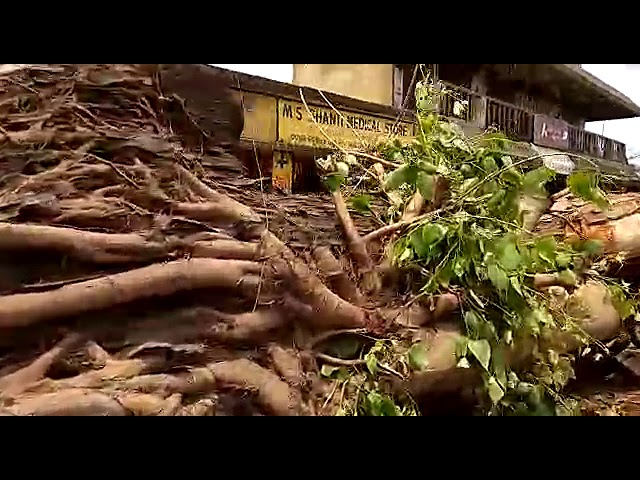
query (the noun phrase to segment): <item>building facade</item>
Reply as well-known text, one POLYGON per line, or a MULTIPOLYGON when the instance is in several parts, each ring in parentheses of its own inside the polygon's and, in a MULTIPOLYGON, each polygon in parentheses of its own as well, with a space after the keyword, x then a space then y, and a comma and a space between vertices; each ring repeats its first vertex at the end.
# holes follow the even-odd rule
POLYGON ((456 119, 472 134, 492 126, 518 141, 607 161, 627 164, 626 145, 612 139, 585 131, 585 122, 619 119, 640 116, 640 108, 626 96, 582 69, 581 64, 428 64, 424 65, 406 64, 294 64, 294 84, 315 88, 373 103, 396 108, 415 109, 415 100, 412 93, 416 79, 428 74, 443 90, 438 107, 442 115, 456 119), (462 117, 454 111, 457 102, 466 105, 462 117))

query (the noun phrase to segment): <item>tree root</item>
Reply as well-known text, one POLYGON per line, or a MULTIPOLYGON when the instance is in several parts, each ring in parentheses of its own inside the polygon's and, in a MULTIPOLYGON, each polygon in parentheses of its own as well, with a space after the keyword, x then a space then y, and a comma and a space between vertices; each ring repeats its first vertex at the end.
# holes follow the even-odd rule
POLYGON ((69 389, 32 397, 23 398, 17 403, 8 409, 12 414, 20 416, 127 416, 127 410, 116 400, 105 394, 85 389, 69 389))
MULTIPOLYGON (((338 328, 361 327, 365 325, 367 315, 362 309, 344 300, 326 287, 319 278, 311 272, 305 262, 301 260, 272 233, 263 229, 262 234, 262 257, 273 259, 270 261, 277 266, 278 257, 286 264, 280 270, 285 270, 295 277, 297 281, 291 282, 291 286, 313 309, 315 313, 311 320, 316 328, 338 328)), ((220 201, 224 196, 227 207, 234 215, 238 222, 245 221, 252 223, 259 222, 260 217, 246 206, 224 195, 215 192, 182 166, 177 164, 176 168, 180 175, 189 185, 192 190, 202 197, 215 202, 220 201)))
POLYGON ((288 323, 288 317, 282 312, 275 308, 270 309, 262 310, 235 315, 212 311, 212 315, 216 317, 220 320, 211 330, 209 334, 212 338, 226 343, 249 344, 261 344, 270 333, 281 328, 288 323))
POLYGON ((208 365, 213 373, 216 381, 224 385, 232 386, 257 393, 258 402, 272 414, 279 416, 296 416, 300 414, 302 408, 297 401, 295 391, 273 373, 248 360, 242 359, 208 365))
POLYGON ((176 416, 213 416, 215 413, 215 409, 216 407, 215 402, 210 399, 201 399, 192 404, 181 407, 183 408, 177 412, 176 416))
POLYGON ((24 391, 28 394, 43 394, 72 389, 98 389, 110 386, 117 382, 136 377, 140 375, 160 370, 166 367, 166 362, 155 359, 149 360, 134 359, 130 360, 111 360, 102 368, 98 370, 92 370, 85 372, 73 377, 57 380, 45 379, 28 386, 24 391))
POLYGON ((39 293, 16 294, 0 298, 0 328, 20 327, 87 312, 99 310, 145 298, 170 295, 183 290, 218 287, 236 288, 248 274, 259 274, 261 270, 260 265, 252 262, 228 260, 193 259, 188 261, 177 261, 164 264, 157 264, 134 270, 80 283, 67 285, 57 290, 39 293))
POLYGON ((258 254, 259 246, 255 244, 233 240, 216 240, 208 242, 196 242, 191 249, 192 258, 210 258, 232 260, 239 260, 254 261, 258 259, 258 254))
MULTIPOLYGON (((248 360, 241 359, 210 364, 206 367, 194 368, 187 372, 173 375, 165 374, 155 374, 139 375, 151 367, 140 360, 117 361, 111 359, 103 369, 87 372, 68 379, 39 381, 20 394, 12 397, 6 413, 18 415, 39 415, 50 416, 63 415, 152 416, 195 415, 199 412, 211 413, 212 405, 210 401, 201 402, 198 408, 182 408, 183 395, 206 395, 219 387, 233 387, 255 393, 259 402, 269 413, 282 416, 299 415, 303 410, 300 392, 281 380, 273 373, 248 360)), ((294 377, 301 374, 290 363, 287 369, 282 361, 285 353, 272 351, 279 360, 283 373, 295 385, 294 377)), ((5 402, 10 396, 4 395, 5 402)))
POLYGON ((303 387, 305 383, 305 377, 303 368, 299 358, 292 349, 285 349, 275 344, 271 344, 268 348, 268 352, 274 365, 275 369, 288 384, 295 389, 299 389, 303 387))
POLYGON ((322 246, 314 249, 312 253, 313 258, 317 266, 329 283, 330 288, 342 298, 356 305, 362 304, 363 298, 356 285, 352 282, 340 263, 331 252, 330 247, 322 246))
POLYGON ((324 353, 318 352, 314 352, 315 357, 320 360, 331 365, 339 366, 352 367, 356 366, 365 365, 366 361, 363 359, 343 359, 332 356, 324 353))
POLYGON ((213 374, 207 367, 194 368, 185 373, 179 373, 174 375, 164 374, 159 374, 141 375, 114 383, 113 388, 125 391, 134 391, 166 397, 174 394, 195 395, 208 393, 214 390, 216 385, 213 374))
POLYGON ((0 223, 0 250, 23 250, 44 249, 55 250, 81 260, 96 263, 128 263, 167 259, 180 243, 175 242, 159 243, 151 242, 143 236, 134 234, 107 234, 83 231, 69 228, 38 225, 0 223))
MULTIPOLYGON (((218 193, 218 200, 216 201, 197 203, 183 203, 177 204, 172 207, 172 212, 195 220, 215 224, 227 225, 238 221, 239 220, 234 209, 233 201, 231 198, 218 193)), ((246 220, 259 221, 259 217, 253 215, 249 217, 245 217, 246 220)))
POLYGON ((551 274, 537 274, 535 275, 533 284, 536 289, 540 290, 548 288, 554 286, 558 286, 570 288, 576 287, 576 283, 575 279, 571 280, 572 279, 566 280, 560 275, 556 273, 551 274))
POLYGON ((362 278, 362 285, 365 291, 370 294, 375 294, 380 290, 381 284, 376 271, 375 266, 367 250, 366 243, 361 237, 358 232, 349 213, 345 202, 340 190, 334 190, 332 195, 338 220, 342 227, 350 254, 353 259, 362 278))
POLYGON ((0 379, 0 395, 5 396, 14 396, 19 394, 28 388, 28 386, 43 379, 52 365, 67 355, 71 349, 76 348, 82 339, 81 335, 71 334, 63 340, 51 350, 43 354, 28 366, 21 369, 0 379))

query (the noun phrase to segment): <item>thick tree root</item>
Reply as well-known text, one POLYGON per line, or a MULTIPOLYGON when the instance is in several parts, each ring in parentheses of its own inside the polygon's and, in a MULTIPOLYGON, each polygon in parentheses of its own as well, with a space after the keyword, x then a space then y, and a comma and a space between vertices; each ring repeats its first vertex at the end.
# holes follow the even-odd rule
POLYGON ((94 263, 128 263, 167 259, 176 249, 180 242, 155 243, 140 235, 132 234, 104 234, 77 230, 68 228, 37 225, 14 224, 0 223, 0 250, 25 250, 42 249, 55 250, 78 259, 94 263))
MULTIPOLYGON (((291 285, 302 298, 311 306, 316 313, 314 320, 319 328, 345 328, 363 326, 366 321, 365 311, 344 300, 327 288, 318 277, 313 274, 305 263, 297 257, 272 233, 262 228, 260 236, 262 237, 262 257, 271 259, 271 263, 277 265, 278 259, 285 264, 279 268, 291 273, 296 280, 291 285)), ((230 212, 230 218, 233 217, 239 222, 243 221, 252 223, 259 222, 259 217, 250 208, 211 189, 186 169, 178 165, 176 168, 180 175, 198 195, 213 202, 219 201, 223 198, 228 199, 225 203, 230 212)))
POLYGON ((124 416, 128 414, 126 409, 121 403, 107 395, 102 393, 84 389, 69 389, 23 399, 9 410, 12 414, 20 416, 124 416))
POLYGON ((0 378, 0 395, 18 395, 30 385, 44 378, 51 366, 68 354, 71 349, 77 346, 82 339, 81 335, 72 334, 66 338, 51 350, 45 353, 28 366, 21 369, 7 376, 0 378))
POLYGON ((180 291, 202 288, 237 288, 244 277, 250 274, 260 274, 261 265, 251 262, 205 259, 194 259, 187 261, 177 261, 165 264, 158 264, 98 279, 65 286, 57 290, 39 293, 20 294, 0 297, 0 328, 22 327, 54 319, 107 308, 145 298, 170 295, 180 291))
POLYGON ((262 344, 270 333, 280 329, 288 322, 287 315, 278 309, 272 308, 270 309, 234 315, 221 312, 212 313, 219 319, 217 326, 213 327, 210 334, 212 339, 213 338, 223 342, 241 344, 262 344))
POLYGON ((216 382, 254 392, 257 394, 258 401, 271 413, 278 416, 295 416, 300 414, 301 407, 296 399, 297 395, 290 387, 273 373, 248 360, 241 359, 233 361, 217 363, 209 366, 214 375, 216 382))
POLYGON ((339 261, 331 252, 330 247, 322 246, 314 249, 312 253, 313 259, 334 292, 344 299, 356 305, 362 304, 363 300, 362 295, 355 284, 350 280, 347 273, 339 261))

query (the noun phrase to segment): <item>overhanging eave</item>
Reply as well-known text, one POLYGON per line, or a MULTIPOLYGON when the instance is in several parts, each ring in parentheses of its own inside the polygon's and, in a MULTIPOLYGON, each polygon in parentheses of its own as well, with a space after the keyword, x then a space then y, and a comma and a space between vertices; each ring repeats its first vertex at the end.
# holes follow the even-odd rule
POLYGON ((558 80, 558 84, 564 101, 571 104, 583 114, 586 122, 640 117, 640 107, 628 97, 622 93, 580 67, 573 64, 548 64, 553 70, 558 80))

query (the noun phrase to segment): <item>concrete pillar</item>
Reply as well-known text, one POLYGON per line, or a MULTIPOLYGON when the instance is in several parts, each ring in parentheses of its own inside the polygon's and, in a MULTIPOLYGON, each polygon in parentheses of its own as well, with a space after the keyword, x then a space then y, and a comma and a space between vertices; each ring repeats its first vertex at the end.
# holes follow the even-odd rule
POLYGON ((389 106, 393 106, 393 68, 394 64, 294 64, 293 84, 316 88, 326 91, 370 102, 389 106))
POLYGON ((472 117, 470 123, 474 126, 482 129, 486 128, 488 102, 486 97, 487 93, 486 74, 482 70, 473 76, 471 83, 471 90, 478 94, 473 96, 472 95, 470 108, 472 117))

